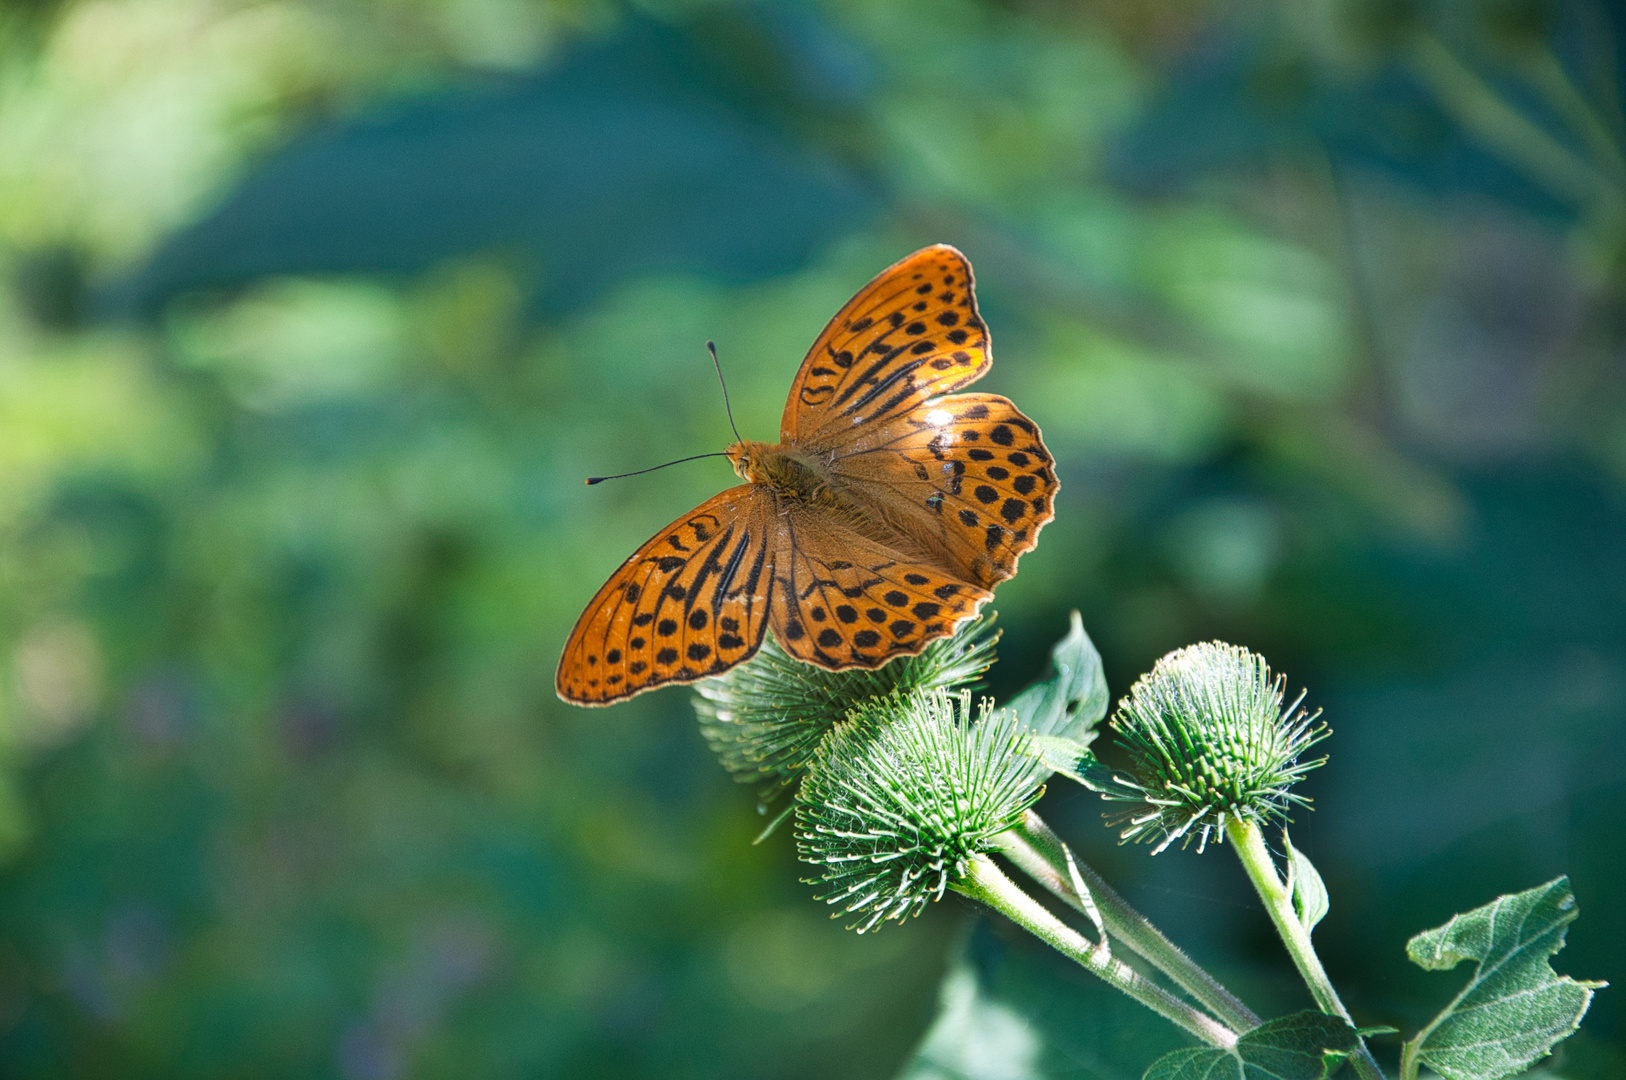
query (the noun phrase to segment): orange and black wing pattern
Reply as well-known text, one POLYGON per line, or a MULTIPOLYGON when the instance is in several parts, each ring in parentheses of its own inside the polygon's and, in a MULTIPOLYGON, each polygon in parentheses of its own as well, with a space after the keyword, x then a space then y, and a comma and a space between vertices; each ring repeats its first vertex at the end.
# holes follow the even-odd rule
POLYGON ((556 691, 562 699, 582 705, 606 705, 668 683, 685 683, 720 673, 752 656, 759 649, 768 620, 776 526, 772 494, 749 484, 726 490, 656 535, 621 565, 589 603, 567 641, 556 676, 556 691))
POLYGON ((881 424, 832 454, 831 476, 841 489, 930 551, 946 554, 949 564, 967 580, 987 588, 1014 575, 1019 557, 1036 546, 1039 530, 1053 519, 1057 482, 1052 459, 1035 424, 1002 396, 972 393, 947 396, 881 424))
POLYGON ((791 656, 827 669, 878 668, 899 655, 916 655, 931 641, 951 634, 960 623, 975 616, 981 604, 992 598, 991 592, 863 536, 838 519, 791 507, 782 519, 785 526, 778 539, 770 617, 776 638, 791 656))
POLYGON ((977 311, 971 265, 959 251, 944 244, 917 251, 878 275, 836 314, 816 340, 794 379, 781 422, 782 441, 809 448, 845 438, 856 427, 906 412, 927 399, 964 387, 982 376, 990 364, 987 329, 977 311))

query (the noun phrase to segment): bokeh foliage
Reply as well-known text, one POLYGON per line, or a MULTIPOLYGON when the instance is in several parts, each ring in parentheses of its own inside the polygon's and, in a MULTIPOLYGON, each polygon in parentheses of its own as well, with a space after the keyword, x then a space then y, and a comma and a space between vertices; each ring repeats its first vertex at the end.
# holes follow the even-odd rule
MULTIPOLYGON (((1395 977, 1410 933, 1493 896, 1568 872, 1587 912, 1565 954, 1573 969, 1619 980, 1626 968, 1626 895, 1614 826, 1626 815, 1626 412, 1620 27, 1594 2, 1056 3, 911 0, 762 3, 559 0, 38 0, 0 5, 0 1073, 21 1076, 889 1076, 927 1026, 959 906, 869 940, 843 934, 798 882, 788 835, 751 848, 760 821, 705 748, 682 690, 595 712, 556 703, 550 679, 559 644, 594 585, 649 532, 731 481, 715 461, 587 490, 579 480, 722 446, 731 439, 702 345, 717 340, 746 437, 770 437, 793 367, 826 317, 872 273, 923 242, 956 243, 976 264, 997 358, 986 388, 1011 395, 1043 427, 1063 484, 1055 522, 1000 595, 1001 697, 1033 676, 1078 606, 1120 693, 1164 651, 1212 636, 1248 645, 1313 693, 1334 733, 1294 830, 1335 897, 1316 940, 1359 1020, 1415 1028, 1445 992, 1424 974, 1395 977)), ((1093 798, 1053 793, 1043 812, 1178 940, 1276 1013, 1296 1008, 1291 974, 1220 861, 1112 849, 1093 798)), ((1569 1050, 1565 1076, 1618 1075, 1622 1011, 1607 990, 1569 1050)), ((985 933, 976 957, 991 986, 1029 982, 985 933)))

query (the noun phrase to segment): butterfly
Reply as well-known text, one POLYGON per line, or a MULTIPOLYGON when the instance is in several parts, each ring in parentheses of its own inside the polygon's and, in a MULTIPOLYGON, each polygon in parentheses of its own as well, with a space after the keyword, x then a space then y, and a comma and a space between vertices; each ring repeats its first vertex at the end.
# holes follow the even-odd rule
POLYGON ((1038 427, 1003 396, 952 393, 984 376, 991 363, 988 331, 977 310, 971 265, 953 246, 935 245, 911 254, 875 277, 836 314, 811 347, 791 385, 777 444, 741 440, 725 451, 743 484, 724 491, 660 532, 624 562, 589 602, 563 648, 555 689, 564 701, 604 706, 659 686, 715 676, 755 655, 769 626, 790 656, 825 669, 876 668, 899 656, 913 655, 975 615, 1052 518, 1057 482, 1038 427))

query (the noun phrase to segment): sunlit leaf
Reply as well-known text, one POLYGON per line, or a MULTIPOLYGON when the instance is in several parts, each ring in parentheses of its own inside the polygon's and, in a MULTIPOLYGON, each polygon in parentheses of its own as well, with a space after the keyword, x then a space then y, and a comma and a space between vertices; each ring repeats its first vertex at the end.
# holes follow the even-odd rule
POLYGON ((1478 966, 1465 989, 1426 1027, 1405 1046, 1406 1059, 1420 1059, 1448 1080, 1490 1080, 1515 1074, 1549 1052, 1554 1044, 1574 1032, 1601 982, 1585 982, 1557 975, 1547 960, 1563 948, 1567 925, 1577 917, 1578 909, 1567 876, 1530 890, 1505 896, 1412 938, 1406 946, 1411 961, 1430 971, 1447 971, 1467 959, 1478 966))
POLYGON ((1108 710, 1109 695, 1099 654, 1084 630, 1079 612, 1072 611, 1070 630, 1052 649, 1050 667, 1045 676, 1019 693, 1006 705, 1034 737, 1034 745, 1048 766, 1079 780, 1086 760, 1094 761, 1087 749, 1096 737, 1095 727, 1108 710))
POLYGON ((1311 932, 1330 910, 1330 901, 1327 889, 1318 872, 1307 856, 1294 846, 1284 829, 1283 837, 1288 856, 1289 868, 1288 872, 1295 911, 1306 932, 1311 932))

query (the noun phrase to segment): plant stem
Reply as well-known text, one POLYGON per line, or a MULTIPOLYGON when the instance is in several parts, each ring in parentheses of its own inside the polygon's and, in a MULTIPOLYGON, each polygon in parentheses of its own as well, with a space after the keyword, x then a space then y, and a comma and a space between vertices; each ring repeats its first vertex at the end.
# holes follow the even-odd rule
POLYGON ((1106 933, 1151 963, 1239 1033, 1258 1027, 1260 1018, 1158 930, 1146 917, 1134 909, 1088 865, 1074 857, 1065 844, 1034 811, 1028 810, 1019 825, 996 838, 1001 843, 1001 853, 1064 902, 1101 923, 1106 933), (1071 873, 1076 870, 1087 895, 1081 895, 1071 873))
POLYGON ((1416 1080, 1420 1063, 1418 1053, 1421 1043, 1421 1035, 1407 1041, 1403 1044, 1400 1065, 1400 1080, 1416 1080))
MULTIPOLYGON (((1323 1013, 1340 1016, 1354 1028, 1354 1021, 1336 993, 1312 945, 1309 932, 1300 921, 1293 905, 1291 892, 1281 879, 1256 823, 1230 817, 1225 827, 1248 876, 1265 905, 1289 953, 1323 1013)), ((1364 1080, 1384 1080, 1383 1074, 1362 1039, 1357 1038, 1357 1049, 1352 1059, 1356 1073, 1364 1080)))
POLYGON ((1112 985, 1214 1047, 1229 1049, 1235 1045, 1238 1035, 1199 1010, 1176 997, 1097 946, 1050 913, 1013 883, 986 854, 972 858, 965 876, 953 886, 954 890, 988 905, 1112 985))

